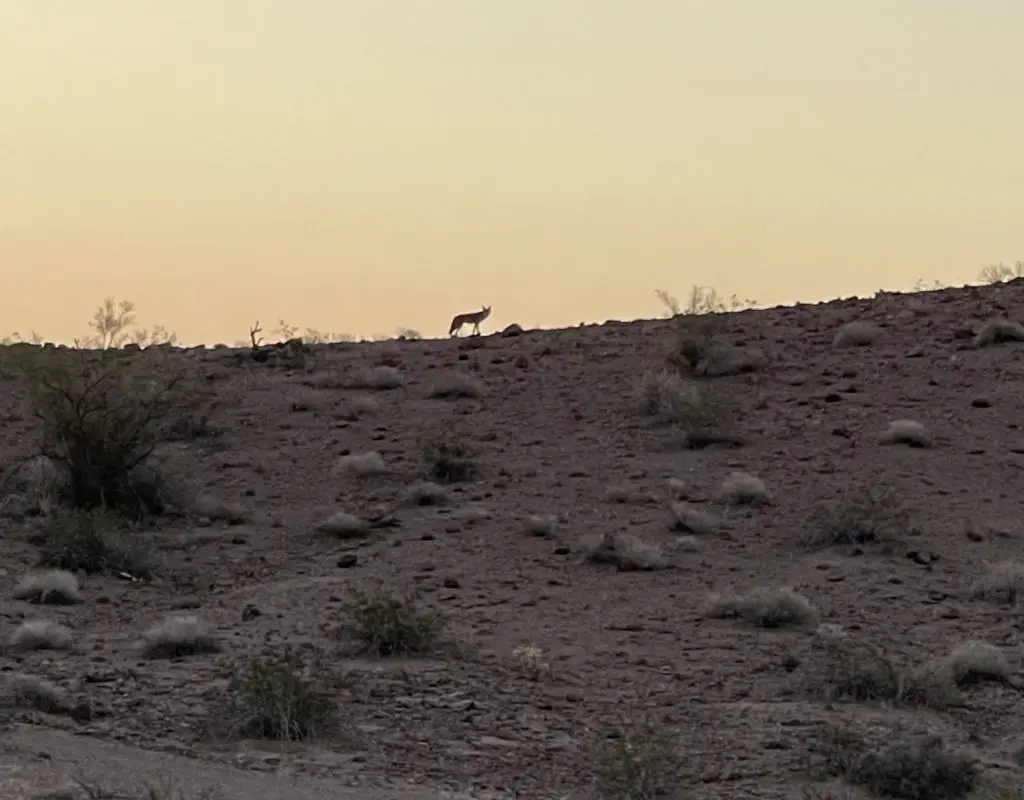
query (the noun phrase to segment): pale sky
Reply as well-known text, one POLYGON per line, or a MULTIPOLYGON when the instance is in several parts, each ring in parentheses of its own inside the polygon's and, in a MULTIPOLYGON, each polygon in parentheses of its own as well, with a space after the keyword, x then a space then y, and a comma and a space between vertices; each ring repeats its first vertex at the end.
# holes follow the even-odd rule
POLYGON ((135 301, 143 324, 163 323, 189 342, 235 342, 256 319, 361 335, 388 334, 403 326, 442 336, 453 314, 494 305, 487 327, 555 325, 660 315, 655 288, 683 298, 695 283, 772 305, 908 287, 919 278, 971 282, 985 264, 1024 258, 1024 3, 1016 0, 215 0, 3 0, 0 5, 0 333, 34 330, 55 341, 80 335, 105 295, 135 301))

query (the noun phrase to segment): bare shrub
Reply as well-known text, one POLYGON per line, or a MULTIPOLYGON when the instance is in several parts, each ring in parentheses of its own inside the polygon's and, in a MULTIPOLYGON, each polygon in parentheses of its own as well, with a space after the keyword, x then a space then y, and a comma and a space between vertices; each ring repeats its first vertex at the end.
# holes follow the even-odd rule
POLYGON ((955 648, 946 660, 946 665, 956 685, 961 687, 972 686, 983 682, 1010 683, 1011 668, 1008 659, 1002 650, 986 642, 978 640, 969 640, 955 648))
POLYGON ((753 475, 742 472, 733 472, 724 479, 719 489, 717 497, 719 501, 727 505, 759 507, 771 503, 771 495, 761 479, 753 475))
POLYGON ((851 491, 836 504, 819 503, 811 519, 811 525, 802 538, 802 543, 810 549, 829 547, 840 545, 852 547, 878 546, 884 549, 893 547, 908 531, 911 525, 911 516, 895 489, 891 486, 868 484, 851 491))
POLYGON ((623 724, 616 730, 610 730, 591 747, 590 760, 595 766, 595 787, 599 796, 605 800, 655 800, 668 794, 675 778, 677 744, 672 736, 658 729, 646 719, 640 722, 623 724))
POLYGON ((372 529, 371 522, 363 518, 347 512, 337 512, 316 526, 317 531, 342 538, 357 538, 369 535, 372 529))
POLYGON ((890 423, 888 427, 879 437, 878 442, 883 445, 894 444, 902 444, 917 448, 930 448, 933 444, 933 437, 921 423, 911 420, 897 420, 890 423))
POLYGON ((454 483, 472 480, 478 473, 475 457, 475 450, 451 425, 446 425, 421 440, 421 451, 431 476, 442 483, 454 483))
POLYGON ((1024 591, 1024 563, 1016 561, 1004 561, 990 565, 985 575, 976 581, 971 591, 972 597, 1015 606, 1024 591))
POLYGON ((710 618, 729 619, 739 619, 756 627, 773 629, 794 626, 817 626, 818 615, 808 599, 788 588, 757 587, 744 594, 715 594, 710 597, 704 607, 704 615, 710 618))
POLYGON ((974 759, 948 749, 941 738, 934 737, 922 742, 895 739, 864 751, 854 758, 845 777, 851 784, 862 787, 876 796, 902 798, 909 800, 958 800, 966 797, 976 787, 979 777, 978 767, 974 759))
POLYGON ((409 501, 415 506, 442 506, 451 503, 451 492, 445 487, 430 481, 419 481, 409 489, 409 501))
POLYGON ((439 377, 434 381, 428 390, 428 397, 441 399, 472 398, 482 397, 485 393, 484 385, 474 376, 460 372, 454 372, 439 377))
POLYGON ((585 559, 593 564, 606 564, 615 566, 618 571, 648 571, 668 568, 669 564, 661 548, 654 544, 646 542, 633 535, 620 533, 609 533, 601 535, 589 537, 582 542, 585 559))
POLYGON ((376 414, 380 411, 380 405, 376 399, 369 395, 361 395, 348 400, 339 413, 339 418, 349 421, 355 421, 376 414))
POLYGON ((647 371, 641 380, 640 390, 644 412, 659 417, 690 437, 696 438, 698 446, 708 441, 724 438, 735 438, 732 433, 735 426, 732 407, 722 392, 705 385, 700 385, 669 369, 647 371))
POLYGON ((556 515, 544 514, 542 515, 532 515, 527 518, 526 523, 526 530, 528 534, 542 538, 551 538, 554 536, 558 521, 556 515))
POLYGON ((710 514, 683 501, 675 501, 670 503, 670 509, 674 519, 674 527, 678 530, 697 535, 713 533, 720 525, 720 521, 710 514))
POLYGON ((336 463, 335 468, 337 472, 350 474, 360 477, 370 477, 386 474, 390 471, 379 451, 370 451, 362 454, 351 454, 340 457, 336 463))
POLYGON ((974 342, 975 347, 984 347, 1012 341, 1024 341, 1024 325, 1008 319, 992 319, 985 322, 975 335, 974 342))
POLYGON ((320 691, 304 680, 293 663, 249 663, 243 675, 232 682, 227 701, 217 712, 213 720, 203 733, 203 739, 242 738, 287 741, 304 741, 318 738, 334 731, 337 724, 335 701, 330 694, 320 691))
POLYGON ((75 705, 66 692, 51 682, 33 675, 15 673, 7 677, 0 692, 0 708, 11 709, 31 709, 50 714, 71 714, 75 709, 75 705))
POLYGON ((349 382, 348 387, 356 389, 385 391, 399 388, 404 385, 404 379, 398 369, 392 366, 376 366, 363 369, 357 372, 349 382))
POLYGON ((73 605, 81 602, 78 582, 74 575, 64 570, 44 570, 29 572, 18 585, 13 594, 14 599, 26 601, 37 604, 60 605, 73 605))
POLYGON ((175 615, 149 629, 145 635, 143 654, 149 659, 169 659, 217 652, 221 649, 217 638, 206 624, 193 615, 175 615))
POLYGON ((181 427, 193 419, 197 406, 207 402, 207 395, 198 389, 189 369, 177 366, 167 357, 128 351, 41 350, 22 360, 17 367, 28 389, 32 412, 42 425, 39 452, 61 466, 68 473, 67 501, 75 507, 89 509, 104 505, 133 517, 164 513, 178 502, 161 468, 152 457, 158 443, 178 437, 181 427))
POLYGON ((69 630, 58 623, 48 620, 30 620, 22 623, 12 634, 9 641, 10 649, 17 651, 23 651, 48 649, 59 650, 70 649, 73 644, 73 638, 69 630))
POLYGON ((985 266, 980 272, 979 279, 985 283, 992 284, 1006 282, 1024 276, 1024 261, 1018 261, 1012 266, 1002 263, 985 266))
POLYGON ((668 310, 673 324, 671 348, 666 359, 669 365, 683 374, 693 374, 706 356, 721 326, 720 314, 743 307, 744 303, 735 296, 723 298, 711 287, 693 286, 686 308, 682 307, 671 295, 661 290, 655 291, 658 297, 668 310))
POLYGON ((520 669, 530 680, 535 682, 550 674, 550 665, 545 658, 543 650, 538 646, 527 643, 514 648, 513 655, 520 669))
POLYGON ((841 326, 834 336, 832 346, 836 348, 861 347, 873 345, 882 337, 883 331, 879 326, 873 323, 864 321, 851 321, 841 326))
POLYGON ((40 565, 64 570, 81 571, 87 574, 108 573, 124 573, 137 578, 147 578, 152 576, 151 562, 143 540, 131 531, 129 522, 109 508, 98 507, 87 511, 75 510, 61 511, 43 521, 32 541, 40 548, 40 565))
POLYGON ((444 624, 443 619, 437 612, 420 609, 413 597, 398 598, 390 595, 358 593, 344 608, 350 620, 340 629, 344 638, 359 643, 363 650, 381 656, 420 654, 430 652, 436 645, 444 624))

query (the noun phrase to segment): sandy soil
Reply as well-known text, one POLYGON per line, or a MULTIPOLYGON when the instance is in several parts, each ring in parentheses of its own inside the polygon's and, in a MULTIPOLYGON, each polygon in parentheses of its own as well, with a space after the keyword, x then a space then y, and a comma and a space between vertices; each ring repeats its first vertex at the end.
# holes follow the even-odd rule
MULTIPOLYGON (((769 362, 756 373, 703 379, 729 396, 748 445, 684 450, 670 430, 640 413, 636 384, 669 345, 669 321, 658 320, 459 340, 316 347, 301 369, 254 363, 229 349, 190 353, 226 402, 217 439, 176 445, 165 455, 205 495, 245 507, 244 519, 231 524, 203 518, 166 524, 150 535, 161 569, 152 583, 82 575, 83 604, 43 608, 10 599, 12 588, 35 561, 30 519, 0 518, 0 637, 26 619, 55 619, 74 631, 74 651, 2 655, 2 669, 42 676, 90 702, 92 720, 19 712, 15 721, 204 762, 323 781, 341 787, 419 786, 491 797, 591 797, 593 745, 624 720, 646 719, 677 738, 674 784, 691 798, 789 797, 805 779, 808 738, 823 721, 871 730, 888 724, 937 733, 980 758, 988 779, 1019 783, 1020 695, 1010 687, 983 684, 953 709, 889 709, 880 704, 822 703, 802 691, 820 662, 821 628, 764 630, 700 613, 710 593, 788 585, 811 600, 823 623, 915 662, 944 656, 957 644, 976 637, 1002 648, 1018 671, 1020 614, 969 594, 989 563, 1021 554, 1021 471, 1024 466, 1024 344, 974 348, 968 335, 989 317, 1024 317, 1024 283, 729 314, 718 341, 762 350, 769 362), (346 735, 313 746, 213 748, 196 741, 231 677, 255 658, 279 658, 287 649, 317 656, 313 678, 338 690, 346 735), (444 613, 453 647, 430 659, 347 659, 337 653, 343 604, 354 589, 415 590, 423 603, 444 613), (910 555, 804 548, 799 540, 813 516, 870 478, 894 488, 911 512, 910 555), (409 485, 425 477, 418 440, 449 420, 480 448, 478 479, 452 487, 453 503, 439 508, 405 505, 409 485), (182 611, 200 615, 223 637, 223 652, 169 661, 141 658, 138 642, 151 625, 182 611), (588 534, 625 532, 667 548, 669 569, 628 573, 584 561, 581 542, 588 534), (668 505, 672 477, 690 502, 720 519, 717 529, 680 546, 668 505), (736 470, 763 478, 773 502, 760 508, 724 509, 714 498, 723 479, 736 470), (350 541, 316 531, 336 511, 368 515, 383 506, 399 523, 350 541), (920 421, 935 438, 929 449, 879 444, 878 434, 899 418, 920 421), (381 363, 397 367, 404 385, 390 390, 345 388, 358 371, 381 363), (832 339, 841 324, 857 320, 878 324, 883 337, 868 347, 835 348, 832 339), (456 372, 471 375, 485 388, 480 398, 431 398, 431 387, 456 372), (336 470, 340 456, 378 450, 388 467, 386 474, 359 477, 336 470), (551 674, 532 681, 512 653, 524 641, 543 649, 551 674), (551 536, 528 533, 530 515, 558 515, 551 536), (351 402, 370 395, 377 410, 351 415, 351 402)), ((0 383, 0 451, 12 460, 30 448, 33 428, 14 382, 0 383)), ((91 759, 92 771, 122 772, 114 756, 91 759)))

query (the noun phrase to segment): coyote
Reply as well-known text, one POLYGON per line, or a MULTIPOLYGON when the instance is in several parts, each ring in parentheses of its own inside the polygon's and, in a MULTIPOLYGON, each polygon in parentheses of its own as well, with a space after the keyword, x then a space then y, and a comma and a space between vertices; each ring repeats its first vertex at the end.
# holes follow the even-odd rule
POLYGON ((456 315, 452 321, 449 332, 449 336, 456 335, 463 325, 472 323, 473 327, 473 332, 476 336, 480 334, 479 325, 491 314, 491 307, 487 306, 483 306, 481 311, 456 315))

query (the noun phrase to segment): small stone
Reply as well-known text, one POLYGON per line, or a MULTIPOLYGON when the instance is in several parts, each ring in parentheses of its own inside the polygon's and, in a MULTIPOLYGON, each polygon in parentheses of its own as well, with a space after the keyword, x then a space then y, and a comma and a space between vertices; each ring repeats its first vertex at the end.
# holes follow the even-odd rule
POLYGON ((351 553, 347 553, 340 556, 337 561, 337 567, 344 569, 351 568, 357 565, 358 561, 358 557, 357 554, 351 553))

